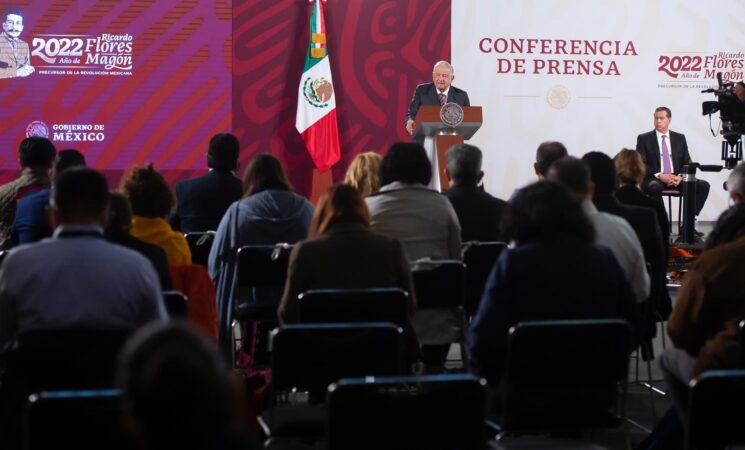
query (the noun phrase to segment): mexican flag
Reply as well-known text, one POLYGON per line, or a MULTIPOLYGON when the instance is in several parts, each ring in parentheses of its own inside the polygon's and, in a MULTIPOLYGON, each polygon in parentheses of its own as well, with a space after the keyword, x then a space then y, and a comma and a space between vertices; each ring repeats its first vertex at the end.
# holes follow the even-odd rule
POLYGON ((317 170, 323 173, 340 159, 340 150, 336 111, 335 95, 326 43, 326 29, 321 1, 314 0, 310 20, 310 38, 303 71, 299 86, 296 119, 296 127, 302 138, 317 170))

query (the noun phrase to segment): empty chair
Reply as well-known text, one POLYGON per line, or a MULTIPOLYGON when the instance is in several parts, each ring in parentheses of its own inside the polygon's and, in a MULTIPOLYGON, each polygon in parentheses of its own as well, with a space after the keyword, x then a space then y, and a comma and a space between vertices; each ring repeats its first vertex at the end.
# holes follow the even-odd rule
POLYGON ((171 318, 187 318, 189 310, 187 297, 182 293, 178 291, 170 290, 172 291, 163 291, 163 297, 166 309, 171 318))
POLYGON ((733 370, 731 371, 708 371, 691 381, 689 393, 689 412, 685 429, 686 435, 686 449, 701 448, 714 448, 732 445, 745 445, 745 429, 742 425, 745 421, 745 415, 739 405, 745 402, 745 370, 733 370))
POLYGON ((341 380, 329 386, 327 436, 329 450, 427 449, 436 450, 474 450, 484 448, 485 381, 472 375, 432 375, 413 377, 375 377, 341 380))
POLYGON ((47 391, 31 395, 24 411, 23 428, 24 450, 44 450, 58 447, 84 450, 103 449, 131 449, 121 425, 120 391, 115 389, 101 390, 47 391))
POLYGON ((466 267, 466 288, 464 306, 464 310, 468 318, 472 317, 477 311, 486 282, 491 271, 497 259, 503 250, 507 248, 507 244, 503 242, 484 242, 473 241, 462 244, 463 262, 466 267))
POLYGON ((606 320, 581 320, 526 322, 519 323, 510 329, 508 351, 502 398, 502 425, 507 433, 573 433, 600 427, 615 427, 625 422, 625 384, 628 374, 628 357, 631 350, 631 329, 626 321, 610 319, 606 320), (622 388, 618 415, 614 411, 619 392, 622 388))
MULTIPOLYGON (((243 336, 247 341, 241 345, 251 357, 253 365, 267 365, 269 357, 266 353, 268 333, 278 325, 277 316, 277 309, 281 299, 287 275, 289 256, 294 246, 284 243, 273 245, 254 245, 244 246, 238 249, 236 259, 236 273, 233 304, 233 320, 231 324, 231 330, 235 329, 239 321, 251 328, 243 336)), ((237 349, 233 348, 230 355, 235 355, 237 349)))
POLYGON ((214 239, 215 233, 214 231, 207 231, 205 232, 195 232, 185 233, 184 235, 189 246, 192 256, 192 263, 201 265, 207 268, 209 256, 214 239))
MULTIPOLYGON (((325 419, 324 409, 314 404, 320 402, 328 385, 339 378, 349 377, 399 375, 403 373, 403 333, 400 327, 384 323, 316 324, 288 325, 273 331, 272 382, 274 405, 262 415, 260 422, 268 437, 294 437, 308 439, 319 438, 323 435, 325 419), (291 402, 293 392, 308 391, 309 402, 291 402)), ((294 395, 296 401, 303 397, 294 395)))
POLYGON ((374 288, 372 289, 313 289, 301 294, 298 300, 299 322, 304 323, 345 322, 390 322, 402 327, 408 326, 410 305, 408 293, 399 288, 374 288))

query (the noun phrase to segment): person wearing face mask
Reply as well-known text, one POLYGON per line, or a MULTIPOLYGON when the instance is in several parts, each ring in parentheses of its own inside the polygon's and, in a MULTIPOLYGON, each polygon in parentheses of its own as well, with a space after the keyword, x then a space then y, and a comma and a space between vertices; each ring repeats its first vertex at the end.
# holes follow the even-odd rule
POLYGON ((24 14, 20 9, 14 8, 9 8, 4 11, 2 15, 2 26, 3 30, 0 34, 0 78, 26 77, 33 73, 35 69, 30 63, 30 53, 28 44, 19 38, 24 28, 24 14))

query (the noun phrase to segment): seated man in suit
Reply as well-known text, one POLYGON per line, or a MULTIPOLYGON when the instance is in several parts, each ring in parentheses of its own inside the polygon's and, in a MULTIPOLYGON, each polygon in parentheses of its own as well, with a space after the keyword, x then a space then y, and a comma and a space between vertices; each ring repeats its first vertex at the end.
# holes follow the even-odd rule
POLYGON ((451 85, 454 78, 454 67, 446 61, 439 61, 434 65, 433 72, 433 82, 420 84, 416 88, 408 108, 405 123, 406 129, 409 134, 414 134, 414 119, 421 105, 443 105, 447 103, 456 103, 461 106, 470 106, 470 102, 466 92, 451 85))
POLYGON ((238 168, 239 142, 234 135, 227 133, 223 133, 213 136, 210 141, 207 156, 207 165, 210 172, 200 177, 175 184, 176 206, 171 216, 170 221, 172 227, 185 233, 216 230, 222 217, 232 203, 240 199, 243 192, 242 182, 232 173, 238 168))
POLYGON ((453 206, 461 226, 461 238, 463 242, 472 241, 500 241, 499 224, 506 206, 506 202, 492 196, 479 187, 478 183, 482 180, 484 173, 481 169, 482 153, 477 147, 467 144, 457 144, 449 149, 446 154, 447 162, 446 175, 449 179, 450 187, 444 194, 453 206))
MULTIPOLYGON (((636 149, 640 152, 648 169, 641 189, 651 197, 660 199, 663 189, 680 189, 683 167, 691 162, 686 140, 683 134, 670 131, 671 113, 670 109, 666 107, 657 107, 654 113, 654 130, 638 135, 636 149)), ((698 216, 704 205, 709 192, 709 183, 699 179, 696 183, 696 215, 698 216)))

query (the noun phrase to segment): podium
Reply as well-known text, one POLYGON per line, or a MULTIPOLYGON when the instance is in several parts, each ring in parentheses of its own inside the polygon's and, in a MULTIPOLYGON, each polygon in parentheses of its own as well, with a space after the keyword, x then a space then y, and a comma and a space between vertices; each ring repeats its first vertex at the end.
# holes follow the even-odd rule
POLYGON ((414 138, 423 143, 432 165, 432 179, 429 186, 433 189, 440 191, 448 187, 447 178, 444 171, 446 167, 446 152, 451 146, 462 143, 466 140, 471 138, 480 127, 483 121, 482 114, 482 108, 477 106, 463 107, 463 120, 458 126, 450 126, 442 122, 440 115, 441 106, 421 106, 414 120, 414 138))

